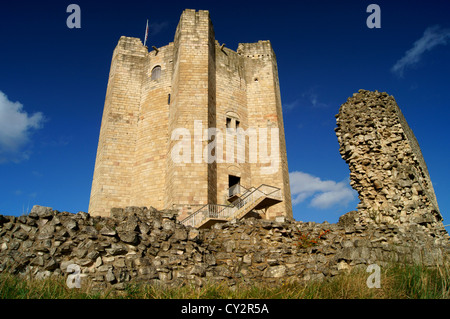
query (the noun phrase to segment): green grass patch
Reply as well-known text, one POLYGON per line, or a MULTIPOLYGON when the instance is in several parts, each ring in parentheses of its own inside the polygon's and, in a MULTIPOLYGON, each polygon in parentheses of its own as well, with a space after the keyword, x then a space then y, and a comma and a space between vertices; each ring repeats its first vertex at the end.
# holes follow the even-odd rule
POLYGON ((110 299, 114 298, 127 299, 450 299, 450 272, 448 267, 440 267, 426 268, 421 266, 395 265, 389 267, 382 267, 380 277, 380 288, 369 288, 366 283, 369 275, 364 268, 356 269, 322 281, 311 282, 307 284, 293 283, 274 286, 260 285, 244 286, 238 285, 230 287, 225 283, 207 284, 201 287, 185 285, 181 287, 171 288, 159 285, 137 284, 130 283, 123 291, 115 291, 110 289, 99 292, 85 289, 71 289, 67 287, 64 278, 30 279, 8 274, 0 274, 0 298, 5 299, 110 299))

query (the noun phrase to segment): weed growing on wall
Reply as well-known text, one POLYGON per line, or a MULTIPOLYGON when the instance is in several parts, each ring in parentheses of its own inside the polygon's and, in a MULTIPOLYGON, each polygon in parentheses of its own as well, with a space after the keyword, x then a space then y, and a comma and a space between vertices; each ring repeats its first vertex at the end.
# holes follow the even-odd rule
POLYGON ((331 231, 328 229, 323 231, 319 234, 320 235, 314 236, 310 233, 306 233, 306 234, 300 231, 299 232, 299 238, 297 242, 295 245, 300 248, 309 248, 315 246, 319 243, 321 239, 324 239, 325 235, 331 231))

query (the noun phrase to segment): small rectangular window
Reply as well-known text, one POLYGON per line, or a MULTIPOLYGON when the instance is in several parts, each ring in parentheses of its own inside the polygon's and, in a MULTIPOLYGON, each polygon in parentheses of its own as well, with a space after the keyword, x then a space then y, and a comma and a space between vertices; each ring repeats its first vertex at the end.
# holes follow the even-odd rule
POLYGON ((240 125, 240 121, 236 120, 236 129, 238 129, 240 125))

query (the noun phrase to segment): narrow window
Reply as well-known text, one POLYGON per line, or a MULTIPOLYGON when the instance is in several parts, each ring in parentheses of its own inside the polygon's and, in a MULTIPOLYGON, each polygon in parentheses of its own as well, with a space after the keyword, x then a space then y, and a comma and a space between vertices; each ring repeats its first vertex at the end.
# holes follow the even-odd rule
POLYGON ((236 129, 238 129, 240 125, 240 121, 236 120, 236 129))
POLYGON ((170 105, 171 99, 171 94, 168 94, 168 105, 170 105))
POLYGON ((226 118, 226 128, 231 128, 231 118, 226 118))
POLYGON ((152 69, 151 76, 151 80, 158 80, 160 78, 161 74, 161 66, 156 66, 152 69))

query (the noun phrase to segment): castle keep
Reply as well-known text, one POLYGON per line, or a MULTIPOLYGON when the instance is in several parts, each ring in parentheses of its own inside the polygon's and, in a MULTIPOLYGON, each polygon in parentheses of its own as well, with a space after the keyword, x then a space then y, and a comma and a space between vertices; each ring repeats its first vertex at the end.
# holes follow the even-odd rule
POLYGON ((103 113, 88 213, 95 216, 108 216, 112 207, 142 206, 160 209, 179 209, 179 220, 196 227, 208 226, 215 222, 257 214, 266 220, 282 216, 292 219, 292 211, 287 160, 276 57, 269 41, 240 44, 235 52, 215 40, 214 31, 208 11, 185 10, 182 14, 172 43, 149 52, 138 38, 121 37, 113 54, 103 113), (237 133, 234 146, 224 137, 227 132, 245 132, 245 143, 239 145, 237 133), (244 147, 245 152, 240 156, 229 156, 240 153, 244 147), (194 138, 200 132, 201 138, 194 138))

